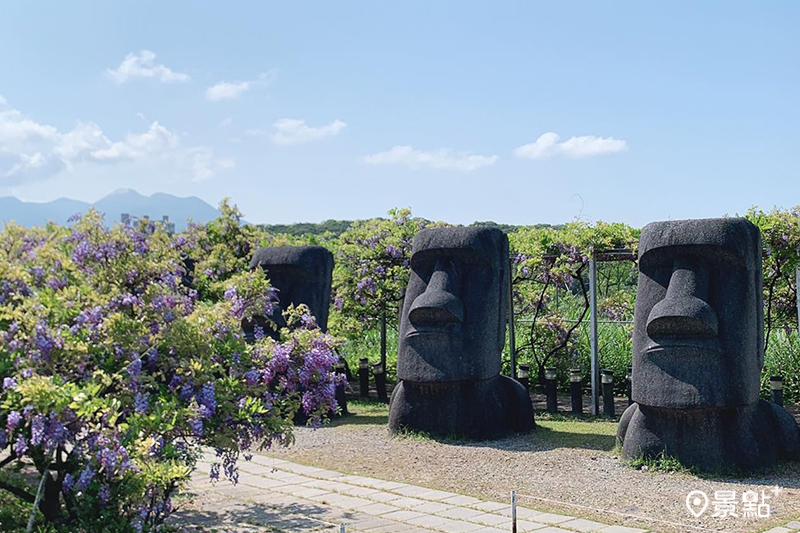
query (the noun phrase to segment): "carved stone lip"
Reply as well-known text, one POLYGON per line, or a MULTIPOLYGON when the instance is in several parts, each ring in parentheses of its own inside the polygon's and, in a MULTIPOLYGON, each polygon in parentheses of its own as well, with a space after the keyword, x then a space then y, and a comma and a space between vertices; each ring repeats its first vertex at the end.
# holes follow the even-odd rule
POLYGON ((653 340, 645 347, 645 354, 652 355, 664 354, 687 355, 703 354, 714 355, 720 354, 722 350, 716 338, 709 339, 695 338, 660 338, 662 339, 653 340))
POLYGON ((444 337, 452 335, 454 323, 442 323, 438 324, 434 324, 416 325, 404 335, 407 338, 426 336, 435 337, 444 337))

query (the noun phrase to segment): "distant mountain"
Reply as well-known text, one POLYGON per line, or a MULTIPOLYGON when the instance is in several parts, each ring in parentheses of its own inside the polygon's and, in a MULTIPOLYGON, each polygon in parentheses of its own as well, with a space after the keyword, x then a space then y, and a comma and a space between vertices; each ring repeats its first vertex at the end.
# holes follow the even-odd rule
POLYGON ((92 204, 64 198, 44 203, 24 202, 14 197, 0 197, 0 221, 5 222, 13 221, 24 226, 43 225, 50 221, 62 224, 66 223, 69 217, 77 213, 83 213, 93 207, 103 214, 108 224, 119 222, 123 213, 136 217, 149 216, 151 220, 161 220, 163 216, 168 216, 170 221, 174 222, 178 231, 184 229, 189 219, 199 223, 205 223, 220 215, 216 208, 196 197, 179 197, 163 193, 157 193, 150 196, 144 196, 131 189, 119 189, 92 204))

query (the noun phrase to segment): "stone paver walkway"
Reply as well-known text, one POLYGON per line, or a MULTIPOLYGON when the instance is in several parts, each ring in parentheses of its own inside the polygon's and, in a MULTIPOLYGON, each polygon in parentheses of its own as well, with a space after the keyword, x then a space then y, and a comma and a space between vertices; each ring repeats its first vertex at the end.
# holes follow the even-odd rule
MULTIPOLYGON (((193 508, 180 511, 177 516, 181 524, 190 523, 217 531, 241 532, 272 531, 285 532, 338 531, 339 524, 345 524, 347 532, 391 533, 395 532, 414 533, 507 533, 511 531, 510 504, 481 500, 468 496, 401 483, 345 474, 258 455, 249 462, 241 462, 239 483, 235 487, 224 481, 212 486, 208 477, 210 463, 202 461, 190 489, 197 495, 193 508)), ((517 511, 518 532, 557 533, 592 532, 603 533, 645 533, 644 529, 609 525, 565 515, 541 512, 518 506, 517 511)))

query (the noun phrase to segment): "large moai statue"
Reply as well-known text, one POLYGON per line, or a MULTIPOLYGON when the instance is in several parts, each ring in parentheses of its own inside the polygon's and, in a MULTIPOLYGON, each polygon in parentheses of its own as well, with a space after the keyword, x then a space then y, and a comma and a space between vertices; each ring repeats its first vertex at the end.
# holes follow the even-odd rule
POLYGON ((400 382, 393 391, 390 403, 389 426, 394 431, 403 428, 428 432, 434 435, 479 438, 495 437, 515 431, 526 431, 534 426, 532 406, 527 391, 516 380, 500 375, 501 352, 504 345, 508 299, 508 239, 504 233, 494 228, 448 227, 421 230, 414 239, 411 260, 411 270, 400 321, 397 372, 400 382))
MULTIPOLYGON (((321 330, 326 331, 330 302, 333 265, 333 257, 330 251, 320 246, 281 246, 277 247, 264 247, 257 250, 251 258, 250 269, 263 268, 273 287, 277 289, 275 310, 269 318, 281 327, 286 325, 282 312, 291 305, 306 304, 321 330)), ((275 338, 278 332, 271 327, 264 317, 256 317, 251 321, 244 321, 243 326, 246 339, 253 340, 255 327, 260 327, 266 335, 275 338)))
POLYGON ((764 355, 763 307, 760 233, 756 226, 742 218, 653 222, 643 229, 639 244, 639 269, 632 357, 632 404, 621 417, 617 435, 625 458, 654 458, 663 453, 705 471, 745 470, 772 465, 779 459, 800 458, 800 431, 791 415, 776 404, 759 399, 760 376, 764 355))

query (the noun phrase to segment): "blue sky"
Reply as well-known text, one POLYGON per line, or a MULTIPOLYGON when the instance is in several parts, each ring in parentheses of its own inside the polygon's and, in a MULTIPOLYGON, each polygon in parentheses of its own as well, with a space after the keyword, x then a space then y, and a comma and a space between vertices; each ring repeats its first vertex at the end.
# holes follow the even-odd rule
POLYGON ((63 196, 92 201, 120 187, 201 197, 212 204, 229 195, 250 221, 275 223, 378 216, 395 206, 407 206, 420 216, 458 223, 489 220, 518 224, 555 223, 574 219, 620 221, 640 225, 652 220, 717 216, 744 212, 749 206, 800 205, 800 4, 792 1, 740 2, 461 2, 16 2, 3 5, 0 21, 0 193, 40 202, 63 196))

